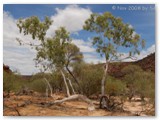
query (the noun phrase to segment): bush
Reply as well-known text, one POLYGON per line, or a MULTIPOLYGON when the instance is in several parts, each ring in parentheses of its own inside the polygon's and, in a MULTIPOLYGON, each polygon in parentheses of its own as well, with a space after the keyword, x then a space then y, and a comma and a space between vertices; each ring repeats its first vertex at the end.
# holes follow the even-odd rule
POLYGON ((78 65, 74 66, 74 74, 77 76, 81 86, 83 94, 87 96, 93 95, 95 94, 99 94, 101 89, 101 81, 103 73, 103 69, 99 69, 92 64, 80 63, 82 64, 76 64, 78 65))
POLYGON ((146 97, 150 98, 154 100, 155 89, 154 80, 154 73, 150 72, 135 72, 135 75, 137 79, 136 78, 134 85, 135 83, 137 93, 139 94, 142 100, 144 100, 145 96, 146 97))
POLYGON ((110 96, 118 96, 124 94, 126 89, 126 84, 120 80, 116 79, 112 77, 108 76, 106 82, 106 93, 110 96))
POLYGON ((30 84, 28 86, 29 88, 34 90, 38 92, 44 93, 46 90, 46 89, 48 86, 45 80, 44 79, 45 77, 50 84, 53 90, 53 92, 56 92, 58 89, 58 91, 62 91, 63 89, 63 87, 64 85, 62 76, 59 72, 55 71, 52 73, 38 73, 34 75, 33 76, 30 81, 30 84))
POLYGON ((12 90, 13 88, 13 82, 14 84, 13 78, 14 76, 12 74, 13 77, 10 77, 12 76, 6 72, 4 70, 3 75, 3 91, 7 91, 8 92, 12 90))
POLYGON ((122 70, 123 73, 125 73, 125 77, 123 78, 127 85, 128 89, 128 94, 130 99, 136 94, 140 96, 143 101, 145 97, 149 97, 150 98, 154 101, 155 85, 154 79, 155 79, 154 73, 153 73, 149 71, 147 72, 142 70, 139 66, 134 65, 130 65, 128 66, 123 69, 122 70))
POLYGON ((127 89, 127 94, 129 98, 130 101, 134 96, 136 93, 136 87, 135 82, 137 79, 137 77, 135 73, 135 72, 139 73, 137 72, 142 72, 143 71, 139 66, 133 65, 129 65, 127 66, 122 69, 122 73, 125 75, 124 78, 123 78, 127 86, 128 90, 127 89))
POLYGON ((62 76, 60 72, 56 72, 56 71, 52 73, 50 77, 50 83, 55 93, 57 91, 62 91, 64 88, 65 90, 64 83, 62 76))
POLYGON ((19 89, 21 88, 21 86, 26 84, 28 82, 24 80, 23 81, 22 77, 13 73, 8 73, 4 71, 3 74, 3 91, 8 92, 12 91, 16 92, 20 90, 19 89))
POLYGON ((42 93, 45 93, 46 91, 47 85, 44 80, 43 78, 34 80, 32 82, 31 81, 29 85, 27 85, 28 88, 35 91, 42 93))

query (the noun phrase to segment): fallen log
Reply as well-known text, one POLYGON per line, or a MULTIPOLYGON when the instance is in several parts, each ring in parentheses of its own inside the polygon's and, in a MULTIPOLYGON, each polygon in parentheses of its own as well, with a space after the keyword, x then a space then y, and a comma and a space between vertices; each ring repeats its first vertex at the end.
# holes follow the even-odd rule
POLYGON ((61 100, 56 100, 53 102, 51 102, 47 105, 50 106, 51 106, 55 104, 60 104, 67 101, 76 100, 78 99, 84 101, 89 104, 88 109, 90 111, 96 110, 95 109, 95 107, 91 100, 86 97, 86 96, 78 94, 74 94, 76 95, 72 95, 68 97, 61 100))

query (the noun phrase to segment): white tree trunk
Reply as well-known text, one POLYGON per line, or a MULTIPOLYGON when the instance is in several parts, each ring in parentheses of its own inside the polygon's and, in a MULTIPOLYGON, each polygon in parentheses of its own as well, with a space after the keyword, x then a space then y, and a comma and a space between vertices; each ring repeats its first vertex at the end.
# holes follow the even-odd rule
POLYGON ((61 71, 63 70, 60 71, 63 77, 64 82, 66 87, 67 93, 68 98, 70 95, 69 89, 67 84, 65 76, 63 72, 61 71))
POLYGON ((53 97, 53 95, 52 88, 50 84, 46 78, 43 79, 46 81, 46 82, 50 90, 50 96, 53 97))
POLYGON ((79 99, 80 99, 88 103, 89 104, 88 109, 90 111, 96 110, 95 109, 95 107, 91 100, 87 98, 87 97, 83 95, 82 95, 77 94, 73 95, 69 97, 65 98, 61 100, 57 100, 49 104, 51 105, 56 104, 60 104, 66 101, 74 100, 79 99))
POLYGON ((101 95, 104 96, 105 94, 105 87, 106 79, 108 68, 108 62, 107 62, 104 69, 104 73, 101 83, 101 95))
POLYGON ((75 91, 72 84, 71 80, 68 78, 67 78, 71 87, 73 94, 75 94, 75 91))
POLYGON ((46 89, 46 96, 47 98, 49 94, 48 93, 48 86, 46 89))

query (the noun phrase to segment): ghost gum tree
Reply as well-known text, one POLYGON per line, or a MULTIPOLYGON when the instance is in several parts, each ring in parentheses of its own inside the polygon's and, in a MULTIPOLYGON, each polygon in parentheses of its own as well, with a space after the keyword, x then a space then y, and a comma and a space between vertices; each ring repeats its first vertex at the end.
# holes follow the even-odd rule
MULTIPOLYGON (((45 22, 41 22, 38 17, 34 16, 31 17, 26 19, 19 19, 19 22, 18 20, 17 25, 20 31, 20 33, 22 33, 25 35, 31 35, 33 40, 37 39, 41 42, 40 43, 39 45, 35 45, 32 43, 26 43, 29 44, 31 46, 35 46, 35 48, 37 51, 36 59, 35 59, 37 63, 38 64, 42 65, 45 70, 49 68, 60 71, 63 77, 68 97, 61 100, 57 100, 53 102, 50 102, 49 105, 57 104, 70 100, 80 99, 88 103, 89 105, 88 109, 90 110, 94 110, 95 108, 92 102, 86 97, 82 95, 75 94, 71 96, 70 97, 70 92, 68 87, 67 80, 64 73, 65 67, 67 70, 71 75, 79 87, 79 84, 76 78, 69 69, 69 66, 71 62, 81 61, 83 57, 83 56, 78 47, 70 42, 73 40, 71 40, 69 32, 66 31, 64 27, 61 27, 55 31, 55 35, 51 38, 46 38, 46 33, 52 23, 52 22, 47 16, 44 21, 45 22)), ((16 39, 18 40, 20 44, 24 44, 21 39, 16 39)), ((74 94, 73 85, 72 87, 71 82, 69 79, 69 84, 70 84, 73 91, 74 94)))
POLYGON ((93 32, 95 36, 93 38, 93 46, 97 47, 96 48, 96 50, 100 55, 105 57, 105 61, 104 74, 101 83, 101 95, 104 96, 105 94, 105 86, 107 75, 109 64, 114 61, 120 61, 128 58, 135 59, 134 55, 136 54, 140 54, 139 50, 139 46, 142 46, 142 49, 145 45, 145 41, 140 38, 140 35, 137 34, 131 25, 127 24, 124 23, 121 18, 113 16, 111 13, 107 12, 106 12, 102 14, 91 14, 90 18, 85 21, 85 25, 83 26, 84 30, 91 32, 93 32), (129 49, 129 53, 127 57, 123 56, 125 55, 119 52, 120 48, 121 49, 124 48, 128 51, 129 49))
MULTIPOLYGON (((66 69, 73 78, 77 84, 79 87, 79 85, 78 81, 69 68, 70 63, 73 62, 81 61, 83 58, 83 56, 78 47, 72 43, 70 42, 73 40, 71 40, 69 32, 66 31, 64 27, 61 27, 55 31, 54 36, 51 38, 46 38, 46 33, 49 28, 49 27, 53 22, 47 16, 43 22, 40 21, 38 17, 34 16, 33 16, 26 19, 19 19, 17 23, 17 25, 20 31, 20 33, 22 33, 25 35, 31 35, 33 40, 39 39, 40 43, 39 45, 35 45, 34 43, 29 43, 27 44, 31 46, 36 48, 35 49, 37 52, 36 58, 35 58, 37 66, 38 65, 42 65, 44 70, 51 69, 57 70, 60 71, 63 77, 67 92, 67 95, 70 96, 70 94, 69 89, 67 84, 67 80, 64 73, 64 68, 66 68, 66 69)), ((21 43, 19 44, 24 44, 21 39, 16 39, 21 43)), ((71 82, 69 79, 69 83, 71 84, 71 82)))

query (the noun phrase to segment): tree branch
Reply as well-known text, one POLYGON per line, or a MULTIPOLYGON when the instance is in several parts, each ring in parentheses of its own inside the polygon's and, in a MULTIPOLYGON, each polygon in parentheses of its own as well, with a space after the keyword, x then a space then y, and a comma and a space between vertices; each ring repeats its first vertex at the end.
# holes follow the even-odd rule
POLYGON ((46 81, 46 82, 49 88, 51 93, 51 97, 53 97, 53 95, 52 88, 50 84, 46 78, 43 79, 46 81))
POLYGON ((40 45, 36 45, 32 43, 24 42, 25 41, 18 39, 20 38, 16 38, 16 39, 20 45, 27 45, 35 47, 42 46, 40 45))
POLYGON ((70 79, 68 78, 67 78, 72 89, 73 94, 75 94, 75 91, 73 87, 70 79))

